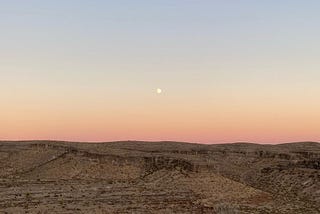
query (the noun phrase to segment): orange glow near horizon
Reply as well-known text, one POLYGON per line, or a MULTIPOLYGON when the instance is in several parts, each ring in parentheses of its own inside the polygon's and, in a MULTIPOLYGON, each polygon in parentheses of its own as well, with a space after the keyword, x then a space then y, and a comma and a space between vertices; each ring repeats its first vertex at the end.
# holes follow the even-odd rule
POLYGON ((222 105, 211 106, 194 106, 190 108, 182 108, 178 105, 176 106, 158 103, 155 101, 143 107, 131 102, 131 107, 127 110, 119 108, 109 108, 105 105, 87 108, 84 103, 75 103, 79 107, 74 109, 70 106, 52 108, 36 105, 25 108, 4 111, 0 114, 2 121, 0 125, 0 133, 2 140, 56 140, 101 142, 122 140, 171 141, 179 141, 205 143, 245 142, 268 143, 278 143, 283 142, 317 140, 318 132, 320 125, 318 112, 316 110, 300 115, 293 109, 286 107, 274 109, 265 109, 261 106, 239 105, 233 108, 222 105))

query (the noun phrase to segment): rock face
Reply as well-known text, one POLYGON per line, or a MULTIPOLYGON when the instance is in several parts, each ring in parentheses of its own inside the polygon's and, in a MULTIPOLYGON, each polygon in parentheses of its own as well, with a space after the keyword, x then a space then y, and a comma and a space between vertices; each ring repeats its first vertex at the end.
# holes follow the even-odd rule
POLYGON ((152 173, 159 170, 164 169, 174 171, 172 170, 177 170, 181 172, 185 171, 187 173, 194 171, 194 164, 186 160, 182 159, 178 159, 170 157, 157 156, 155 157, 145 157, 144 159, 145 165, 145 169, 148 174, 152 173))
POLYGON ((262 145, 242 143, 219 145, 205 145, 171 142, 118 142, 94 144, 86 143, 38 141, 34 142, 0 142, 0 213, 291 213, 320 213, 320 144, 310 142, 274 145, 262 145))

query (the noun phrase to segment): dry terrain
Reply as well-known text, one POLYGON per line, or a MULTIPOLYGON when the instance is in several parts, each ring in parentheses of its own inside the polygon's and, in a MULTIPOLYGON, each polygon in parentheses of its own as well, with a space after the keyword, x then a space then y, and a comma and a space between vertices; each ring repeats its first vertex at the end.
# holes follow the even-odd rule
POLYGON ((264 213, 313 214, 320 213, 320 143, 307 142, 273 145, 263 145, 243 143, 212 145, 206 145, 172 142, 142 142, 82 143, 43 141, 17 142, 2 142, 0 144, 0 213, 184 213, 264 213))

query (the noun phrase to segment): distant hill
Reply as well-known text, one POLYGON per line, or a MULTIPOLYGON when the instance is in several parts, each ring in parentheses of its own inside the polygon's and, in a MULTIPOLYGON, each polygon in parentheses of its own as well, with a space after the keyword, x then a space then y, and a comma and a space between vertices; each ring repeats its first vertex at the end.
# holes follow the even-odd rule
POLYGON ((245 143, 223 144, 213 144, 209 145, 177 142, 155 142, 127 141, 103 143, 91 143, 48 141, 0 141, 0 212, 17 213, 133 213, 257 213, 320 213, 320 144, 315 142, 308 142, 267 145, 245 143))

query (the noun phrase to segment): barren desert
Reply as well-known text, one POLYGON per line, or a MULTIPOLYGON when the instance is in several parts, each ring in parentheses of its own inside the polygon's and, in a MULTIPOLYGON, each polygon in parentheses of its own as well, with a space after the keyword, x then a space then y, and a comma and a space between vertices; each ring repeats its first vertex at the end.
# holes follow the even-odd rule
POLYGON ((101 143, 83 143, 40 141, 27 141, 23 142, 0 142, 0 213, 288 213, 315 214, 320 212, 320 143, 307 142, 272 145, 265 145, 242 143, 209 145, 173 142, 140 142, 136 141, 101 143))

